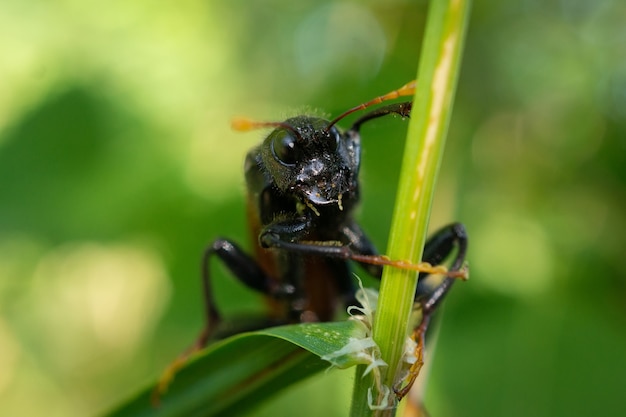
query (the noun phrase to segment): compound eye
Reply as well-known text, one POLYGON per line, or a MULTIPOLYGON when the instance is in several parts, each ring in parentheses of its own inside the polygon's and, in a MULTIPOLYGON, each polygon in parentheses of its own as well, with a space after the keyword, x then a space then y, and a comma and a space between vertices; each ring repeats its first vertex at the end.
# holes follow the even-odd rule
POLYGON ((338 148, 339 142, 341 139, 339 131, 333 126, 330 131, 329 134, 330 136, 329 141, 329 145, 328 145, 331 152, 335 152, 338 148))
POLYGON ((296 165, 297 157, 296 139, 287 131, 279 131, 279 133, 272 139, 271 146, 272 153, 277 161, 284 165, 291 166, 296 165))

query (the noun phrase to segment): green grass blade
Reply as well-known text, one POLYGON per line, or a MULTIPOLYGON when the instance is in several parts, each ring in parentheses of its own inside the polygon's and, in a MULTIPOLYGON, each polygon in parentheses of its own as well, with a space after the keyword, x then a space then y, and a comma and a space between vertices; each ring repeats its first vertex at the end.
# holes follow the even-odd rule
MULTIPOLYGON (((388 255, 393 259, 406 259, 416 262, 420 261, 425 242, 435 182, 444 148, 446 135, 451 112, 461 53, 469 12, 469 0, 432 0, 428 13, 423 49, 418 70, 418 83, 407 138, 388 249, 388 255)), ((409 318, 413 305, 417 279, 417 273, 386 267, 382 278, 377 315, 374 323, 373 336, 380 348, 382 358, 390 365, 383 379, 385 385, 392 386, 396 377, 395 373, 402 358, 405 339, 408 333, 409 318)), ((353 402, 352 416, 373 415, 366 405, 367 390, 371 384, 371 380, 359 378, 357 373, 353 402)), ((394 414, 393 410, 384 413, 394 414)))

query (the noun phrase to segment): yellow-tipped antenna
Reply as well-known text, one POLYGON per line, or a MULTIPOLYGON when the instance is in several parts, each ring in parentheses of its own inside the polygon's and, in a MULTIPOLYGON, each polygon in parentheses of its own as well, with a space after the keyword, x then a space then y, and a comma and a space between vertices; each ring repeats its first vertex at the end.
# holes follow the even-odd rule
POLYGON ((265 126, 259 126, 259 122, 243 117, 234 117, 231 121, 231 128, 236 131, 245 132, 260 128, 265 126))
POLYGON ((280 127, 290 131, 295 136, 298 141, 303 141, 303 139, 298 131, 292 126, 287 123, 283 122, 272 122, 256 121, 243 117, 236 117, 231 120, 231 128, 236 131, 245 132, 257 129, 266 128, 276 127, 280 127))
POLYGON ((417 82, 416 80, 413 80, 399 88, 381 96, 375 98, 365 103, 359 105, 348 110, 341 114, 331 121, 329 125, 326 127, 326 131, 329 131, 331 127, 345 117, 357 111, 365 109, 373 105, 381 103, 385 101, 395 99, 402 96, 414 95, 417 82))

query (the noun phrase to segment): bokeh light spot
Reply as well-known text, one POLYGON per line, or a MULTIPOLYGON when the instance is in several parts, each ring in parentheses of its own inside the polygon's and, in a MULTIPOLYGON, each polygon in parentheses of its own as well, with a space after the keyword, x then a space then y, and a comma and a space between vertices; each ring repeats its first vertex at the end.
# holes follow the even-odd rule
POLYGON ((308 79, 307 84, 325 81, 339 70, 351 76, 364 80, 374 77, 378 72, 386 52, 387 42, 384 32, 377 18, 366 8, 355 3, 340 2, 321 6, 302 22, 296 33, 294 40, 294 51, 297 68, 302 75, 302 79, 308 79))
POLYGON ((543 229, 531 219, 525 218, 518 213, 504 213, 490 218, 476 234, 472 236, 471 267, 473 276, 483 284, 494 290, 515 296, 531 296, 546 291, 553 280, 552 273, 552 251, 547 237, 543 229))

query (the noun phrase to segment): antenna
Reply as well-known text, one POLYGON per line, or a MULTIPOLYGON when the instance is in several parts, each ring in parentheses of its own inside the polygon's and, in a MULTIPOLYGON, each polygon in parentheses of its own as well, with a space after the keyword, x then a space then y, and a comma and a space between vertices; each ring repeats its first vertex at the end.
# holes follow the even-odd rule
POLYGON ((403 96, 414 95, 417 82, 418 81, 414 80, 399 88, 390 92, 386 94, 375 98, 365 103, 361 104, 346 111, 338 116, 329 123, 325 130, 328 132, 332 126, 347 116, 357 111, 365 109, 373 105, 381 103, 385 101, 394 99, 403 96))
POLYGON ((256 121, 243 117, 237 117, 232 119, 231 123, 231 127, 236 131, 245 132, 257 129, 269 127, 280 127, 285 129, 293 133, 297 140, 297 141, 302 142, 304 141, 302 137, 298 131, 292 126, 287 123, 283 122, 268 122, 256 121))

